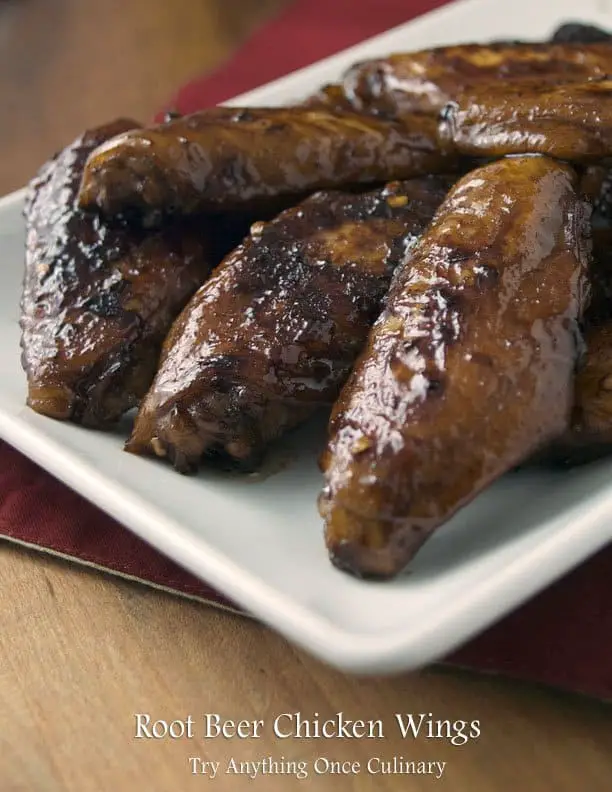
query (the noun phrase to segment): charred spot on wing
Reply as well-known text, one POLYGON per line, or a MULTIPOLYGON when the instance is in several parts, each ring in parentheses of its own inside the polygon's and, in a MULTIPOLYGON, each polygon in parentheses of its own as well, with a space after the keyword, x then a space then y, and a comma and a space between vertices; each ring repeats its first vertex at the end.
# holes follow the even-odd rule
POLYGON ((255 114, 249 109, 240 109, 231 117, 231 121, 236 123, 245 122, 253 122, 256 118, 255 114))
POLYGON ((556 29, 550 39, 552 43, 596 43, 609 41, 612 37, 612 33, 597 26, 574 22, 569 22, 563 24, 556 29))
POLYGON ((486 354, 481 352, 476 351, 469 353, 469 361, 488 368, 493 368, 494 364, 492 357, 486 354))
POLYGON ((482 264, 475 268, 476 280, 476 286, 479 288, 483 288, 495 285, 499 279, 499 272, 496 268, 486 264, 482 264))
POLYGON ((108 319, 117 317, 123 313, 122 302, 121 303, 122 282, 120 282, 117 287, 95 295, 91 297, 84 303, 83 307, 101 318, 108 319))
POLYGON ((439 396, 443 396, 447 386, 447 381, 446 377, 440 376, 436 376, 428 380, 427 387, 428 394, 439 396))

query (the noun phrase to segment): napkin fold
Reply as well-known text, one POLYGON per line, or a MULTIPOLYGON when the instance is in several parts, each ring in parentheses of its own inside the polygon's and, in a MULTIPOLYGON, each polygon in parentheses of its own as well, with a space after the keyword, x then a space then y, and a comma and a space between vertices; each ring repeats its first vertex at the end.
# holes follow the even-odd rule
MULTIPOLYGON (((503 674, 607 699, 612 697, 612 547, 602 552, 447 659, 448 663, 477 670, 503 674)), ((0 538, 53 554, 136 581, 228 609, 235 609, 231 602, 163 556, 5 443, 0 442, 0 538)), ((186 84, 166 106, 187 112, 215 104, 317 60, 444 4, 441 0, 298 0, 249 40, 234 58, 212 74, 186 84)))

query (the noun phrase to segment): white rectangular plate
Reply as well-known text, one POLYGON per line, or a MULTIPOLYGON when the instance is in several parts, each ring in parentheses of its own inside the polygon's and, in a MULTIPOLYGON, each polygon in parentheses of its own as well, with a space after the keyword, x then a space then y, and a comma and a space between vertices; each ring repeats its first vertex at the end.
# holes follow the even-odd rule
MULTIPOLYGON (((211 584, 278 631, 329 663, 358 672, 385 672, 413 668, 440 657, 511 610, 612 539, 612 459, 569 472, 520 472, 505 477, 433 537, 410 567, 410 573, 390 583, 363 583, 333 569, 326 556, 316 501, 321 482, 315 459, 324 435, 310 426, 285 442, 291 460, 282 471, 259 482, 209 471, 191 479, 176 474, 167 465, 122 453, 122 433, 102 434, 46 419, 25 408, 25 378, 20 366, 18 319, 23 264, 24 230, 21 215, 23 195, 19 193, 0 200, 0 435, 151 544, 211 584)), ((592 0, 511 0, 468 0, 449 6, 233 101, 242 104, 284 104, 308 94, 356 60, 388 53, 462 41, 546 37, 560 21, 577 18, 612 27, 612 13, 607 2, 592 0)))

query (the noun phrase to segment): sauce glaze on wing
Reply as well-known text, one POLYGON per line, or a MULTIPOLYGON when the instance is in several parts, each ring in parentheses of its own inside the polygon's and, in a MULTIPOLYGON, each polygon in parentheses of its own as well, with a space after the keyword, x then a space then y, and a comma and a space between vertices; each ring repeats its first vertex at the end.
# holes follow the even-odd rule
POLYGON ((595 445, 612 442, 612 320, 589 326, 585 332, 586 353, 584 362, 576 376, 576 397, 572 437, 563 438, 574 447, 586 444, 595 445))
POLYGON ((567 465, 578 464, 589 461, 608 452, 612 443, 612 228, 609 220, 607 226, 593 228, 593 262, 590 275, 592 287, 592 298, 584 319, 584 348, 575 378, 573 421, 570 430, 551 447, 543 452, 541 459, 546 462, 559 461, 567 465))
POLYGON ((319 102, 327 100, 337 106, 344 102, 355 111, 390 118, 408 117, 416 113, 435 115, 450 101, 462 94, 469 94, 474 89, 485 90, 502 82, 530 79, 536 84, 551 81, 583 81, 594 77, 600 78, 612 73, 612 45, 608 43, 530 43, 500 42, 488 44, 471 44, 442 47, 408 53, 400 53, 355 64, 345 74, 340 85, 328 87, 318 94, 319 102))
POLYGON ((94 151, 87 160, 79 199, 82 207, 97 207, 110 216, 130 208, 146 213, 167 212, 186 214, 195 212, 260 208, 282 196, 302 196, 316 190, 380 182, 452 170, 452 158, 441 154, 436 140, 437 128, 431 118, 407 124, 328 110, 302 107, 245 109, 216 107, 148 129, 132 131, 119 135, 94 151))
POLYGON ((511 82, 470 91, 447 105, 441 113, 439 128, 441 146, 449 151, 475 157, 498 157, 508 155, 539 153, 576 163, 593 163, 612 156, 612 79, 598 79, 590 81, 553 84, 528 82, 511 82))
POLYGON ((30 185, 25 207, 26 229, 26 265, 21 309, 22 363, 28 377, 28 405, 37 412, 58 419, 68 419, 95 427, 116 420, 145 394, 154 375, 161 343, 174 319, 211 269, 202 228, 174 224, 156 233, 131 228, 123 221, 108 226, 95 214, 84 213, 75 206, 85 158, 102 142, 137 125, 132 121, 119 121, 84 134, 42 168, 30 185))
POLYGON ((326 520, 326 542, 334 564, 357 575, 391 577, 401 570, 431 533, 495 479, 568 428, 573 400, 573 378, 577 352, 577 324, 585 305, 590 207, 576 196, 577 177, 571 168, 544 157, 521 157, 493 162, 463 177, 450 192, 433 221, 396 274, 383 311, 332 413, 329 444, 322 460, 326 484, 320 499, 320 513, 326 520))
POLYGON ((174 325, 165 344, 158 374, 140 410, 126 450, 167 456, 182 473, 193 470, 204 452, 219 452, 246 466, 256 463, 268 443, 309 416, 318 406, 333 404, 378 313, 395 267, 431 218, 454 178, 432 177, 397 183, 365 194, 318 193, 266 224, 255 224, 251 236, 218 267, 209 281, 197 292, 174 325))

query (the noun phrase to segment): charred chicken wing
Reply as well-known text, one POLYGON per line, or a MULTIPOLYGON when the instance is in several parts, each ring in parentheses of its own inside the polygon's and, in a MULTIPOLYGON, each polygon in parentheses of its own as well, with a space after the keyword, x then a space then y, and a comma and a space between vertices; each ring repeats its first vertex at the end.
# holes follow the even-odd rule
POLYGON ((450 192, 433 221, 396 273, 383 311, 332 413, 329 445, 322 459, 326 482, 320 501, 329 551, 335 564, 359 576, 389 577, 399 572, 434 530, 496 478, 568 428, 573 400, 573 375, 577 352, 577 324, 585 302, 590 207, 576 196, 577 177, 570 167, 541 156, 498 160, 463 177, 450 192))
POLYGON ((561 25, 552 35, 551 41, 557 43, 574 43, 585 44, 609 41, 612 37, 611 33, 601 28, 591 25, 574 22, 569 22, 561 25))
POLYGON ((123 222, 107 226, 96 214, 86 214, 76 207, 76 198, 86 157, 102 142, 135 126, 134 122, 120 121, 84 134, 43 167, 29 187, 25 210, 27 232, 25 277, 22 301, 22 362, 28 378, 28 406, 47 416, 98 426, 117 419, 146 393, 155 372, 161 343, 175 317, 202 282, 210 269, 201 229, 172 225, 155 234, 131 229, 123 222))
POLYGON ((450 163, 438 150, 436 125, 428 119, 409 125, 346 113, 306 108, 242 109, 217 107, 149 129, 124 132, 96 149, 87 160, 79 201, 83 208, 97 207, 110 216, 130 208, 145 212, 173 211, 181 214, 261 206, 281 196, 298 195, 320 189, 364 183, 380 182, 451 170, 450 163))
POLYGON ((433 177, 400 182, 365 194, 317 193, 269 223, 254 224, 251 236, 217 268, 211 279, 197 292, 174 325, 164 345, 159 372, 139 412, 127 451, 165 456, 183 473, 194 469, 204 452, 215 452, 247 466, 257 461, 267 443, 310 415, 318 405, 332 405, 364 343, 388 287, 392 273, 408 247, 428 223, 453 180, 433 177))

